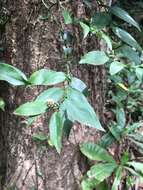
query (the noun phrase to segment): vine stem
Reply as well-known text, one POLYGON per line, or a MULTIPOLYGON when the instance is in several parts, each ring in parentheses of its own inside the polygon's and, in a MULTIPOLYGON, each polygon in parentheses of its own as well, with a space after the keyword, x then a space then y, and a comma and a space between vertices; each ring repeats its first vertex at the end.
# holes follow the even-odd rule
POLYGON ((49 12, 51 8, 57 4, 58 3, 54 3, 48 7, 48 5, 44 2, 46 1, 42 0, 43 5, 48 9, 49 12))
POLYGON ((42 2, 47 9, 49 9, 48 5, 46 4, 44 0, 42 0, 42 2))
POLYGON ((67 70, 67 74, 70 75, 71 74, 70 69, 70 61, 67 61, 66 68, 67 70))

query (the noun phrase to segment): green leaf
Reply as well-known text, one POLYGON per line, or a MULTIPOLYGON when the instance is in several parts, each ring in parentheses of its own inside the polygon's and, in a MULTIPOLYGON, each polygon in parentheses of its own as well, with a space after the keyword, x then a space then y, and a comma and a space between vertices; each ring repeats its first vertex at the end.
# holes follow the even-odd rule
POLYGON ((120 140, 122 137, 122 133, 123 133, 125 129, 124 130, 121 126, 113 125, 110 127, 109 128, 109 129, 114 138, 118 141, 120 141, 120 140))
POLYGON ((86 91, 87 87, 85 83, 79 79, 75 77, 72 77, 70 84, 71 87, 81 92, 82 92, 86 91))
POLYGON ((141 127, 143 127, 143 122, 137 122, 135 123, 134 123, 130 126, 128 126, 127 131, 127 133, 131 133, 140 128, 141 127))
POLYGON ((45 103, 49 101, 47 100, 52 100, 53 102, 57 102, 62 99, 62 98, 64 95, 64 90, 62 88, 54 87, 52 88, 51 88, 42 92, 38 97, 37 95, 36 101, 40 101, 44 103, 45 101, 45 103))
POLYGON ((111 63, 110 68, 110 74, 113 75, 114 75, 121 71, 125 66, 122 62, 116 61, 115 61, 111 63))
POLYGON ((92 182, 88 181, 90 179, 86 180, 88 179, 84 180, 83 180, 81 184, 82 188, 82 190, 93 190, 94 187, 92 187, 92 182))
MULTIPOLYGON (((82 179, 81 187, 82 185, 82 190, 93 190, 96 186, 96 185, 100 183, 99 181, 95 179, 91 179, 86 177, 87 178, 84 177, 83 181, 82 179)), ((107 190, 107 189, 106 188, 106 190, 107 190)))
POLYGON ((114 171, 117 166, 116 163, 106 163, 102 164, 104 163, 98 163, 100 164, 96 164, 90 168, 90 169, 87 173, 88 177, 90 178, 94 178, 99 181, 102 182, 102 181, 110 176, 111 176, 112 172, 114 171))
POLYGON ((61 113, 59 112, 55 112, 51 117, 49 125, 50 135, 50 139, 52 143, 55 147, 58 153, 60 153, 62 145, 61 143, 62 139, 62 134, 63 124, 63 120, 61 116, 61 113))
POLYGON ((142 154, 143 154, 143 143, 133 139, 134 138, 129 136, 128 138, 134 145, 134 149, 138 150, 136 151, 138 152, 142 154))
POLYGON ((21 85, 25 85, 27 81, 27 78, 24 73, 23 73, 18 69, 10 65, 4 63, 0 63, 0 80, 2 80, 7 82, 11 84, 16 86, 21 85))
POLYGON ((5 107, 5 103, 3 99, 1 97, 0 100, 0 109, 4 111, 5 107))
POLYGON ((81 26, 83 30, 84 38, 86 38, 90 31, 90 27, 86 24, 82 22, 80 22, 80 26, 81 26))
POLYGON ((72 24, 72 18, 68 10, 64 10, 62 13, 62 14, 64 18, 64 23, 67 24, 72 24))
POLYGON ((126 152, 124 152, 122 157, 121 158, 121 165, 124 166, 129 160, 129 154, 126 150, 126 152))
POLYGON ((138 171, 140 171, 143 175, 143 163, 139 162, 131 161, 133 162, 128 162, 127 165, 134 167, 135 170, 138 171))
POLYGON ((118 125, 122 127, 123 129, 125 127, 126 121, 126 115, 124 109, 117 106, 116 111, 116 117, 118 125))
POLYGON ((112 19, 111 20, 111 15, 105 12, 99 12, 97 13, 92 17, 91 22, 91 26, 95 27, 95 28, 100 30, 101 29, 102 29, 111 23, 112 19))
POLYGON ((130 61, 135 63, 136 64, 140 64, 141 62, 141 60, 138 53, 129 46, 127 45, 123 45, 123 46, 119 48, 115 51, 118 57, 121 57, 129 59, 130 61))
POLYGON ((97 189, 100 190, 109 190, 108 185, 105 179, 103 182, 101 182, 98 186, 97 184, 97 189))
POLYGON ((34 134, 32 137, 33 140, 38 141, 47 141, 48 139, 48 137, 43 134, 34 134))
POLYGON ((63 102, 63 105, 62 103, 59 110, 63 119, 63 135, 68 139, 72 128, 74 123, 69 119, 66 112, 64 111, 66 110, 64 106, 65 106, 63 102))
POLYGON ((101 32, 101 37, 106 43, 109 49, 112 50, 112 42, 111 38, 107 35, 105 33, 101 32))
POLYGON ((88 126, 96 128, 96 129, 104 131, 95 112, 91 106, 88 102, 85 96, 80 92, 75 89, 69 88, 67 91, 67 98, 63 103, 61 107, 66 113, 69 120, 73 121, 78 121, 78 122, 88 126))
POLYGON ((142 51, 142 49, 140 45, 138 43, 129 33, 122 29, 117 27, 113 27, 113 32, 123 41, 132 47, 133 47, 138 50, 141 51, 142 51))
POLYGON ((122 170, 123 170, 122 166, 119 166, 117 169, 117 170, 115 174, 115 178, 113 183, 112 188, 111 190, 118 190, 118 187, 121 182, 122 174, 122 170))
POLYGON ((80 149, 82 153, 90 159, 92 160, 103 161, 115 163, 115 160, 113 158, 105 149, 98 145, 93 143, 83 143, 82 145, 81 143, 80 149))
POLYGON ((98 65, 102 65, 106 63, 109 59, 105 53, 104 51, 93 51, 86 53, 81 59, 79 63, 81 64, 85 64, 98 65))
POLYGON ((31 116, 33 117, 29 117, 27 120, 27 124, 26 125, 27 127, 33 124, 37 118, 39 116, 31 116))
POLYGON ((99 145, 104 148, 107 148, 113 144, 116 140, 114 136, 113 136, 111 132, 109 132, 104 135, 102 137, 100 141, 100 144, 99 145))
POLYGON ((136 68, 136 75, 138 79, 142 82, 143 80, 143 68, 136 68))
POLYGON ((66 118, 62 119, 64 120, 63 128, 63 132, 66 138, 68 139, 70 134, 71 129, 73 125, 73 122, 66 118))
MULTIPOLYGON (((135 140, 143 143, 143 142, 143 135, 139 133, 131 133, 133 134, 128 134, 128 137, 130 137, 135 140)), ((142 148, 143 146, 143 145, 142 143, 142 148)))
POLYGON ((65 81, 66 77, 66 75, 62 72, 58 72, 45 69, 41 69, 41 70, 35 72, 30 76, 29 83, 31 83, 33 85, 54 85, 65 81))
POLYGON ((24 104, 23 104, 16 109, 14 113, 15 115, 28 116, 33 116, 41 114, 46 112, 47 106, 45 102, 44 103, 39 101, 35 101, 33 102, 28 102, 24 104))
POLYGON ((140 173, 136 172, 134 169, 127 167, 123 167, 126 169, 133 175, 139 177, 141 176, 140 173))
POLYGON ((117 6, 114 6, 110 8, 111 13, 120 18, 126 22, 134 26, 140 31, 141 31, 141 30, 138 23, 128 14, 129 13, 117 6))

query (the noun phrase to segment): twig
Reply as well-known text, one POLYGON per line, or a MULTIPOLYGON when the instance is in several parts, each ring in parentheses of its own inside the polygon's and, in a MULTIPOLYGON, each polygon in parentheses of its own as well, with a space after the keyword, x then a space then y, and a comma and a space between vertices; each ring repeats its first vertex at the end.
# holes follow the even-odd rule
POLYGON ((47 9, 49 9, 48 5, 46 4, 44 0, 42 0, 42 2, 47 9))
POLYGON ((25 184, 25 180, 26 181, 28 175, 33 167, 35 163, 34 160, 33 162, 29 169, 28 169, 26 174, 23 180, 22 181, 22 188, 25 184))
POLYGON ((53 6, 54 7, 56 4, 57 6, 57 2, 52 4, 48 7, 48 5, 44 2, 46 1, 42 0, 43 5, 48 9, 48 12, 50 12, 53 6))
POLYGON ((61 4, 59 5, 65 4, 70 2, 70 0, 66 0, 62 2, 58 2, 61 4))

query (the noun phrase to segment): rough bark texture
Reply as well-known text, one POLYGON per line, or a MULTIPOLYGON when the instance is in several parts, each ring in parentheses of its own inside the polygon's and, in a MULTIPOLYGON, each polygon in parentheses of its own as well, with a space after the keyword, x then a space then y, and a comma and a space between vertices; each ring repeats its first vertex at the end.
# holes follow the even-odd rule
MULTIPOLYGON (((62 153, 60 155, 51 147, 47 144, 40 145, 32 140, 32 135, 39 132, 46 134, 48 133, 48 123, 46 118, 39 118, 32 126, 27 128, 23 127, 23 118, 18 118, 12 115, 12 113, 16 106, 29 100, 32 100, 41 90, 41 88, 32 88, 24 89, 24 87, 16 88, 10 87, 8 88, 4 83, 3 96, 5 98, 7 105, 6 113, 0 113, 0 166, 3 170, 0 171, 0 176, 3 175, 1 179, 1 189, 4 189, 3 183, 5 183, 5 190, 13 186, 20 190, 30 190, 34 189, 45 190, 81 190, 80 183, 82 176, 86 169, 86 160, 81 154, 79 150, 79 142, 86 141, 96 141, 98 137, 96 130, 81 126, 75 125, 72 131, 69 140, 64 140, 62 153)), ((7 0, 4 6, 7 8, 10 13, 10 19, 6 26, 5 33, 6 40, 5 43, 6 49, 4 57, 7 63, 11 64, 21 69, 28 75, 32 72, 40 68, 49 68, 55 70, 65 70, 65 61, 62 55, 62 49, 59 36, 60 32, 59 24, 62 22, 61 13, 58 6, 53 7, 50 18, 46 21, 43 21, 38 18, 44 13, 48 12, 40 0, 7 0)), ((85 81, 88 86, 91 90, 91 94, 90 99, 95 108, 100 116, 103 115, 105 82, 104 84, 105 78, 104 67, 96 68, 84 66, 81 67, 76 65, 72 67, 73 74, 85 81)), ((100 43, 95 39, 90 42, 90 47, 89 48, 79 35, 79 28, 67 28, 63 25, 66 30, 72 30, 76 40, 74 47, 74 57, 77 62, 84 50, 96 49, 100 47, 100 43)), ((83 2, 79 0, 68 5, 70 9, 74 10, 75 15, 79 17, 85 16, 86 18, 83 2)), ((103 117, 101 117, 103 122, 103 117)))

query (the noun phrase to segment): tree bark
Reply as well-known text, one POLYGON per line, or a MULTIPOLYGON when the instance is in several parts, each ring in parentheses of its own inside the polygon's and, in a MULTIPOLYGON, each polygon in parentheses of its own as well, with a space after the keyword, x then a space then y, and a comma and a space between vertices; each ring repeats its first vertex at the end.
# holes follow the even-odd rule
MULTIPOLYGON (((69 140, 64 139, 62 153, 59 155, 54 148, 50 147, 47 143, 42 145, 35 142, 32 139, 33 134, 41 132, 47 135, 48 133, 48 125, 47 118, 43 117, 38 119, 33 125, 27 128, 23 127, 23 118, 16 117, 12 114, 14 109, 20 104, 33 99, 42 89, 39 87, 29 88, 19 87, 21 88, 8 87, 5 83, 4 86, 5 91, 3 97, 6 97, 7 108, 5 113, 0 113, 1 117, 0 122, 1 120, 0 132, 3 131, 4 135, 0 135, 1 146, 2 148, 1 152, 4 168, 3 177, 1 180, 1 189, 7 189, 11 187, 15 187, 19 190, 30 190, 34 189, 43 190, 81 190, 80 184, 82 177, 87 168, 87 164, 86 160, 81 154, 79 150, 79 143, 85 141, 97 141, 99 135, 95 129, 90 129, 87 127, 79 125, 75 125, 72 130, 69 140)), ((61 15, 61 11, 58 6, 53 6, 51 14, 47 21, 40 20, 40 15, 47 13, 47 10, 44 6, 41 1, 35 0, 7 0, 4 6, 10 13, 10 19, 6 26, 5 34, 6 40, 5 44, 6 48, 4 58, 6 62, 15 66, 22 70, 28 75, 34 71, 41 68, 48 68, 58 71, 65 70, 65 60, 63 60, 61 43, 59 35, 61 30, 60 25, 62 21, 61 15)), ((103 67, 78 66, 77 64, 72 66, 72 73, 83 80, 87 85, 91 91, 90 100, 101 120, 104 123, 103 111, 105 98, 105 72, 103 67)), ((97 39, 91 42, 89 38, 90 48, 86 44, 79 34, 79 27, 71 28, 73 27, 67 28, 63 24, 64 30, 71 30, 76 40, 74 43, 74 52, 75 60, 78 61, 84 50, 99 49, 101 45, 97 39)), ((83 2, 78 0, 67 6, 72 10, 74 10, 74 14, 78 17, 86 16, 86 14, 83 2)))

